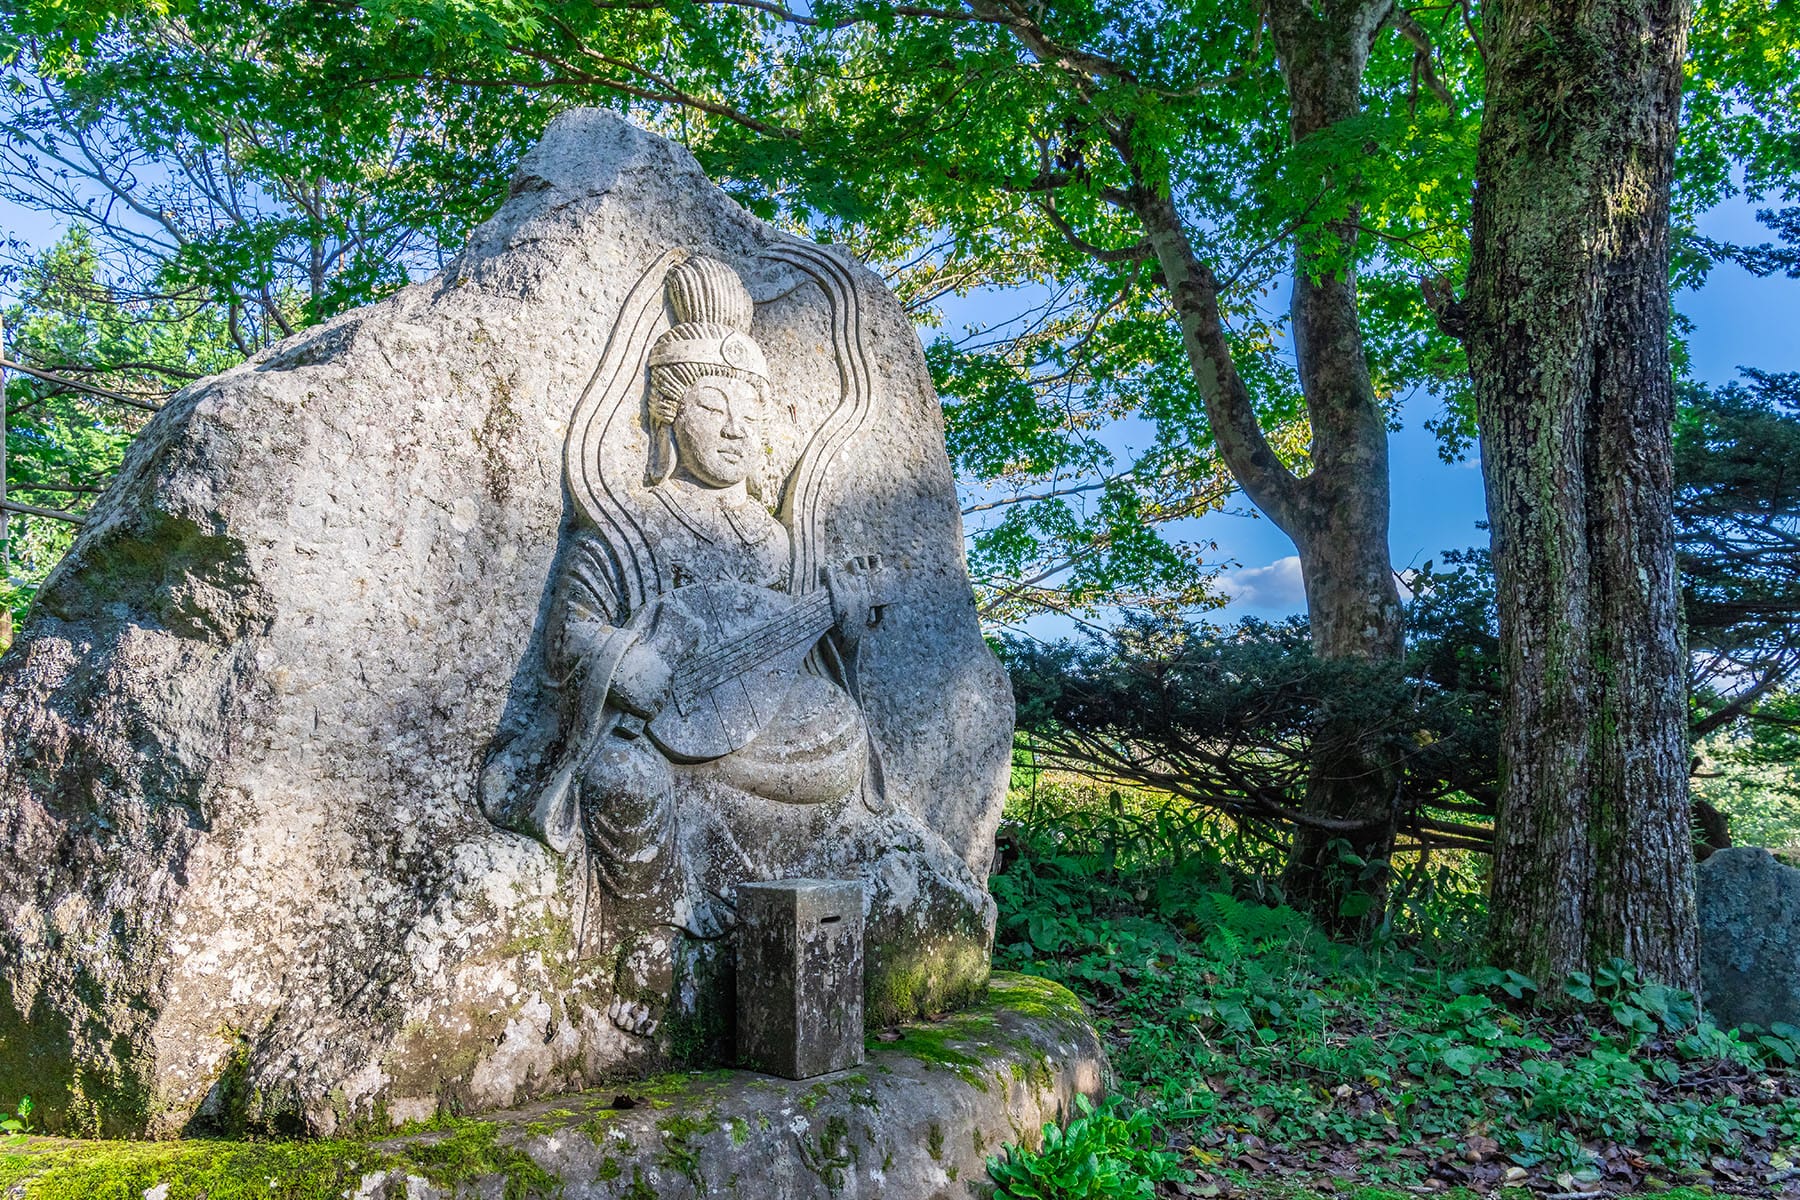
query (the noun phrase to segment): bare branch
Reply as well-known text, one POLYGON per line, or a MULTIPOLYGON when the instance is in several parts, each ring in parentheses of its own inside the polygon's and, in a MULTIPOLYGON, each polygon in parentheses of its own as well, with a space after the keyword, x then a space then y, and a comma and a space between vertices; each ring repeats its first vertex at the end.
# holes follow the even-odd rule
POLYGON ((24 515, 52 519, 81 526, 86 520, 85 516, 60 510, 41 507, 4 499, 0 504, 0 510, 17 513, 24 515))
POLYGON ((1153 256, 1153 251, 1148 241, 1140 241, 1129 247, 1117 248, 1103 248, 1084 239, 1062 218, 1050 198, 1046 197, 1036 205, 1051 223, 1076 250, 1098 261, 1110 263, 1123 262, 1140 262, 1153 256))
POLYGON ((1218 447, 1249 498, 1287 532, 1299 523, 1303 481, 1290 472, 1273 450, 1261 428, 1250 393, 1238 373, 1225 333, 1217 281, 1209 267, 1197 257, 1167 190, 1145 191, 1140 202, 1140 214, 1163 271, 1183 332, 1183 341, 1218 447))
POLYGON ((72 372, 86 374, 109 374, 127 371, 138 371, 165 375, 189 381, 205 378, 203 374, 156 363, 128 361, 100 365, 60 364, 57 368, 59 372, 72 372))
POLYGON ((1442 104, 1453 113, 1458 110, 1451 93, 1436 72, 1435 52, 1428 33, 1404 8, 1395 7, 1390 18, 1396 29, 1415 49, 1413 67, 1415 81, 1422 80, 1425 85, 1442 104))
POLYGON ((80 494, 99 494, 105 490, 105 486, 97 485, 63 484, 29 481, 8 480, 8 484, 12 491, 53 492, 80 494))
POLYGON ((119 404, 151 412, 159 411, 161 405, 70 379, 7 359, 0 357, 0 366, 10 370, 16 370, 39 379, 119 404))
POLYGON ((1032 493, 1015 495, 997 500, 972 505, 962 509, 962 515, 966 516, 985 511, 990 511, 1020 503, 1028 503, 1101 490, 1116 482, 1129 480, 1132 476, 1128 473, 1096 482, 1053 489, 1032 493))

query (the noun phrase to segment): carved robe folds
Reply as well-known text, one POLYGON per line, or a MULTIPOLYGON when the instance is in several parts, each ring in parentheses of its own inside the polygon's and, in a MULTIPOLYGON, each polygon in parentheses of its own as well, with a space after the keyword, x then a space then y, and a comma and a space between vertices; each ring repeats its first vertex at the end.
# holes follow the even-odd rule
MULTIPOLYGON (((1005 689, 961 599, 937 593, 935 554, 914 544, 900 491, 869 498, 866 433, 889 415, 854 316, 861 301, 845 265, 815 248, 786 244, 766 252, 789 294, 815 283, 838 322, 829 341, 798 342, 777 323, 782 369, 774 372, 753 328, 758 311, 736 266, 673 247, 649 263, 622 304, 614 334, 569 420, 563 466, 570 499, 541 633, 541 669, 515 693, 517 722, 505 722, 482 771, 481 807, 497 825, 528 834, 557 853, 572 885, 575 956, 608 999, 607 1017, 635 1043, 623 1053, 666 1054, 677 1040, 670 1027, 708 1029, 700 1057, 729 1053, 730 932, 739 884, 793 877, 860 880, 866 892, 868 1017, 884 1023, 966 1002, 983 986, 994 916, 981 873, 986 848, 959 853, 923 812, 961 799, 921 786, 940 762, 951 777, 967 778, 964 754, 997 767, 983 790, 1004 782, 1005 689), (969 705, 970 726, 928 705, 943 694, 969 705), (904 660, 921 662, 925 673, 894 673, 904 660), (962 728, 987 739, 964 750, 962 728), (962 648, 933 652, 920 637, 962 648)), ((971 838, 990 835, 988 806, 971 838)), ((948 576, 968 595, 956 562, 948 576)))
MULTIPOLYGON (((802 674, 791 686, 779 712, 748 744, 719 758, 676 764, 645 735, 641 716, 660 680, 644 680, 633 668, 634 651, 687 633, 658 628, 681 618, 661 611, 654 599, 633 613, 608 582, 612 551, 597 533, 586 530, 570 540, 550 616, 549 672, 561 684, 565 760, 539 797, 530 817, 530 831, 557 850, 567 850, 584 817, 602 885, 619 899, 647 898, 673 883, 666 873, 674 831, 676 784, 730 789, 774 803, 809 804, 845 799, 855 794, 867 776, 868 738, 863 715, 840 682, 818 674, 802 674)), ((782 592, 790 569, 787 531, 753 500, 727 512, 710 496, 672 480, 658 489, 669 513, 651 529, 683 583, 736 581, 782 592)))

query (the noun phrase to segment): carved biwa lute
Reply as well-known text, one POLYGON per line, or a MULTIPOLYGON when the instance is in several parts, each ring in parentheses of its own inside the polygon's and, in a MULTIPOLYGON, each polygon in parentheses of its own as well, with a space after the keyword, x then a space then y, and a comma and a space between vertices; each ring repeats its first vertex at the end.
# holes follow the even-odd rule
POLYGON ((719 758, 748 744, 779 712, 810 651, 843 613, 874 627, 885 605, 884 570, 873 555, 845 569, 822 571, 825 586, 799 597, 741 582, 692 583, 662 594, 653 603, 646 640, 676 663, 667 700, 645 727, 653 743, 673 760, 693 762, 719 758))

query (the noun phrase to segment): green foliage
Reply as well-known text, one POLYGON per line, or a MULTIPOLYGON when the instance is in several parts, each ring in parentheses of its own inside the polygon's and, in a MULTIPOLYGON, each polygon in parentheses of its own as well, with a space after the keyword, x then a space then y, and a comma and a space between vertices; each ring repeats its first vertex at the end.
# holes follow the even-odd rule
MULTIPOLYGON (((1314 433, 1292 354, 1292 329, 1268 297, 1286 274, 1355 268, 1361 352, 1381 404, 1424 386, 1446 403, 1436 426, 1453 456, 1467 447, 1471 424, 1462 348, 1429 314, 1417 282, 1465 273, 1484 62, 1465 9, 1450 4, 1399 9, 1373 33, 1353 112, 1295 139, 1296 112, 1271 27, 1296 26, 1295 44, 1326 45, 1331 21, 1253 0, 1188 0, 1149 7, 1071 0, 996 17, 982 9, 839 0, 791 9, 776 4, 417 0, 322 4, 291 0, 19 0, 0 32, 8 145, 0 151, 0 189, 22 203, 94 230, 141 295, 198 297, 223 307, 241 354, 438 267, 505 195, 509 171, 554 115, 576 104, 606 104, 682 142, 754 212, 846 245, 890 273, 917 318, 941 328, 946 297, 1003 289, 1031 310, 995 327, 944 332, 930 347, 959 476, 968 487, 972 564, 987 618, 1000 622, 1040 607, 1086 610, 1113 603, 1202 604, 1214 565, 1178 521, 1217 507, 1230 489, 1163 276, 1131 199, 1147 189, 1168 195, 1213 279, 1232 362, 1279 460, 1303 472, 1314 433)), ((1687 279, 1728 258, 1757 270, 1792 269, 1796 208, 1766 214, 1781 245, 1731 246, 1692 235, 1696 215, 1740 187, 1753 199, 1793 198, 1797 17, 1789 0, 1711 0, 1698 6, 1691 45, 1678 204, 1687 279)))
POLYGON ((1800 375, 1745 371, 1743 381, 1720 388, 1687 387, 1675 426, 1676 516, 1688 637, 1696 672, 1690 687, 1699 768, 1694 779, 1694 794, 1730 817, 1732 840, 1780 848, 1800 844, 1800 707, 1794 683, 1800 672, 1800 474, 1800 375))
POLYGON ((32 1132, 31 1116, 34 1110, 33 1102, 29 1096, 22 1096, 11 1115, 6 1115, 4 1109, 0 1109, 0 1132, 18 1135, 32 1132))
POLYGON ((1780 850, 1800 851, 1800 694, 1784 689, 1763 696, 1747 719, 1736 720, 1697 742, 1696 749, 1700 767, 1693 780, 1694 794, 1728 816, 1733 843, 1762 846, 1780 850))
POLYGON ((1681 282, 1695 287, 1717 261, 1732 261, 1759 275, 1800 270, 1800 208, 1761 209, 1757 216, 1778 236, 1778 242, 1751 246, 1730 245, 1694 235, 1693 227, 1702 211, 1740 192, 1753 203, 1776 198, 1793 204, 1800 167, 1800 21, 1800 11, 1791 0, 1704 0, 1696 5, 1689 44, 1674 214, 1680 237, 1677 266, 1681 282))
MULTIPOLYGON (((225 342, 222 320, 210 307, 173 300, 127 301, 111 285, 92 239, 79 228, 26 264, 16 286, 20 301, 5 312, 8 358, 153 405, 171 384, 226 368, 239 357, 225 342)), ((107 483, 149 413, 14 370, 6 376, 8 498, 44 508, 80 514, 107 483)), ((11 513, 8 519, 11 570, 0 599, 22 618, 39 584, 73 539, 73 524, 11 513)))
POLYGON ((1800 1029, 1724 1031, 1698 1018, 1692 996, 1643 980, 1624 962, 1566 981, 1560 1008, 1536 1006, 1538 983, 1467 958, 1480 940, 1478 879, 1471 874, 1411 908, 1400 902, 1387 936, 1365 950, 1332 945, 1298 913, 1260 901, 1254 877, 1267 863, 1194 843, 1179 852, 1158 842, 1150 798, 1088 792, 1082 817, 1080 789, 1038 781, 1039 792, 1059 792, 1065 818, 1019 797, 1009 859, 992 883, 1000 908, 997 962, 1072 986, 1102 1021, 1123 1091, 1176 1144, 1194 1147, 1188 1164, 1223 1186, 1246 1175, 1326 1173, 1403 1185, 1436 1179, 1497 1188, 1508 1169, 1520 1169, 1564 1192, 1620 1187, 1629 1180, 1698 1178, 1722 1164, 1753 1179, 1800 1136, 1800 1029))
POLYGON ((1097 1108, 1083 1095, 1077 1095, 1077 1113, 1065 1128, 1049 1122, 1042 1127, 1042 1147, 1035 1151, 1010 1145, 987 1161, 989 1175, 998 1186, 995 1200, 1152 1200, 1157 1194, 1156 1183, 1192 1180, 1192 1173, 1181 1168, 1179 1156, 1162 1149, 1149 1113, 1141 1109, 1125 1115, 1126 1105, 1116 1096, 1097 1108))
MULTIPOLYGON (((1452 271, 1464 254, 1476 123, 1467 107, 1421 97, 1416 47, 1384 30, 1368 60, 1365 112, 1294 144, 1286 90, 1259 5, 1248 0, 1192 0, 1151 10, 1087 1, 1043 7, 1032 19, 1044 36, 1108 66, 1094 74, 1067 71, 1009 21, 868 0, 809 5, 803 15, 765 4, 469 4, 456 0, 376 0, 336 6, 278 0, 25 2, 0 53, 19 67, 9 120, 21 148, 0 175, 26 204, 86 217, 165 292, 231 298, 245 352, 292 328, 371 297, 440 262, 504 196, 508 171, 553 115, 574 104, 607 104, 683 142, 752 209, 892 266, 902 298, 929 324, 948 295, 1006 288, 1037 308, 1002 326, 938 337, 930 361, 945 397, 953 460, 971 492, 971 560, 989 618, 1120 602, 1204 603, 1211 566, 1174 522, 1219 506, 1229 489, 1163 278, 1125 196, 1131 188, 1164 187, 1224 288, 1219 305, 1235 365, 1280 458, 1303 466, 1310 436, 1285 317, 1271 315, 1265 294, 1298 258, 1315 273, 1354 263, 1371 300, 1366 342, 1379 396, 1390 402, 1415 383, 1458 387, 1460 351, 1426 316, 1413 279, 1452 271), (30 168, 70 141, 97 148, 99 162, 55 179, 30 168), (149 234, 89 200, 125 197, 149 234)), ((1449 98, 1478 96, 1480 61, 1460 21, 1436 20, 1433 76, 1449 98)))
MULTIPOLYGON (((1227 629, 1166 617, 1132 615, 1108 633, 1052 645, 1004 637, 998 647, 1012 672, 1021 728, 1043 760, 1129 785, 1154 788, 1219 811, 1266 840, 1282 839, 1304 808, 1310 765, 1332 735, 1388 743, 1404 765, 1399 807, 1403 845, 1480 849, 1488 842, 1497 783, 1502 684, 1492 571, 1484 549, 1447 553, 1408 574, 1407 657, 1401 667, 1315 659, 1304 621, 1244 621, 1227 629)), ((1800 471, 1800 377, 1749 373, 1745 385, 1687 391, 1677 428, 1677 522, 1693 666, 1694 727, 1702 763, 1694 793, 1736 819, 1737 840, 1780 847, 1800 842, 1800 706, 1791 687, 1800 667, 1800 471)))
POLYGON ((1624 960, 1615 958, 1598 968, 1592 976, 1582 971, 1569 975, 1564 988, 1570 999, 1591 1004, 1603 1004, 1615 1022, 1622 1028, 1647 1037, 1662 1032, 1677 1033, 1692 1026, 1699 1017, 1698 1007, 1692 994, 1639 978, 1633 966, 1624 960))
POLYGON ((1800 470, 1800 375, 1745 371, 1743 381, 1720 388, 1685 387, 1675 429, 1676 515, 1688 640, 1698 667, 1692 690, 1696 731, 1704 736, 1739 721, 1758 722, 1759 714, 1778 715, 1763 702, 1774 699, 1800 671, 1800 470))

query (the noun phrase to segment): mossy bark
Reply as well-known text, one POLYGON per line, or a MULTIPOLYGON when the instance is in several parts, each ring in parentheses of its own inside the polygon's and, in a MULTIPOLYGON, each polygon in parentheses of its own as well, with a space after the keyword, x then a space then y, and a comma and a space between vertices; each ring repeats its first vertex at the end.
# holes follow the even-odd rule
POLYGON ((1692 988, 1698 981, 1687 788, 1686 701, 1671 514, 1673 389, 1669 352, 1669 208, 1688 8, 1686 0, 1509 0, 1484 8, 1487 73, 1469 290, 1462 311, 1477 403, 1508 686, 1492 901, 1495 962, 1549 983, 1620 955, 1665 982, 1692 988))

